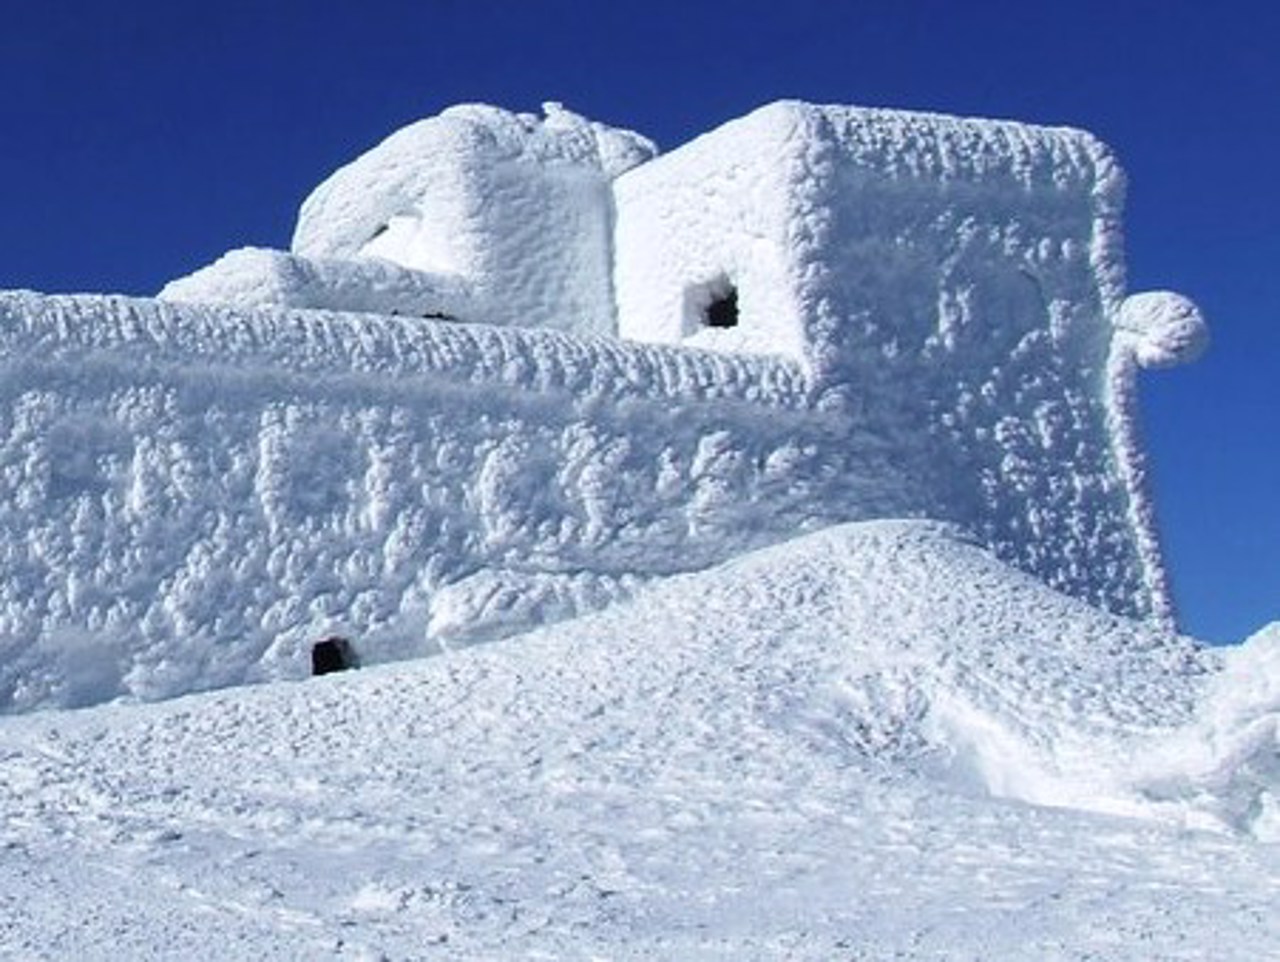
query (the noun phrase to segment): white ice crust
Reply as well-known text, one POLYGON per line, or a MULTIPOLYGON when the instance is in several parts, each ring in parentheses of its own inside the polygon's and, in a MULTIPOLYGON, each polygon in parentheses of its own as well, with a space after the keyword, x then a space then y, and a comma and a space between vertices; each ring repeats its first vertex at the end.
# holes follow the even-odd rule
POLYGON ((1204 324, 1191 302, 1167 292, 1126 296, 1119 221, 1124 179, 1106 147, 1079 130, 781 101, 659 157, 649 141, 547 104, 543 118, 471 104, 409 126, 331 176, 303 204, 291 252, 243 248, 166 287, 159 300, 0 295, 0 649, 0 705, 33 706, 55 697, 22 677, 31 645, 108 630, 127 667, 63 701, 127 694, 146 698, 288 672, 310 636, 337 628, 359 635, 373 661, 487 639, 624 598, 639 584, 842 520, 923 516, 960 525, 1002 558, 1061 590, 1118 613, 1174 623, 1136 429, 1136 369, 1191 359, 1204 344, 1204 324), (708 305, 734 293, 737 325, 707 327, 708 305), (179 665, 161 651, 177 636, 192 651, 179 665))

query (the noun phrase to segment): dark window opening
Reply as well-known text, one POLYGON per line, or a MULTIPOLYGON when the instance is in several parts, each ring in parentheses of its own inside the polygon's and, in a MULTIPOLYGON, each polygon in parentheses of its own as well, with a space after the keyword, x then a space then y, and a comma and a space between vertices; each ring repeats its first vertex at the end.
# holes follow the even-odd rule
POLYGON ((358 667, 358 661, 353 648, 348 640, 341 637, 333 636, 314 643, 311 651, 312 675, 317 676, 358 667))
POLYGON ((739 321, 738 300, 736 289, 730 288, 726 293, 716 296, 707 306, 704 313, 704 319, 706 326, 714 328, 732 328, 737 326, 739 321))

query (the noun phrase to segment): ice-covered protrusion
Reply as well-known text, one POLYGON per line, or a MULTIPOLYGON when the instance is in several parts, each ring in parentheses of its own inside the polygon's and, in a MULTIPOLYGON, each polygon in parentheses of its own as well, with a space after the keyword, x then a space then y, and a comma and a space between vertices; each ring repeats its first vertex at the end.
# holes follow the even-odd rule
POLYGON ((292 244, 293 252, 306 257, 352 259, 379 258, 414 270, 462 278, 485 304, 488 323, 611 333, 615 326, 611 279, 612 177, 652 156, 657 149, 640 135, 587 120, 551 102, 542 118, 480 105, 457 106, 402 129, 327 179, 303 203, 292 244))
POLYGON ((1115 318, 1116 335, 1121 347, 1130 351, 1140 366, 1155 368, 1167 367, 1196 360, 1208 346, 1209 338, 1207 325, 1197 306, 1184 296, 1170 291, 1152 291, 1130 295, 1123 300, 1115 318))
POLYGON ((1139 432, 1138 375, 1140 368, 1164 368, 1195 360, 1209 346, 1208 326, 1196 306, 1186 297, 1166 290, 1133 294, 1121 299, 1111 315, 1112 333, 1106 367, 1106 403, 1114 469, 1128 495, 1129 522, 1141 561, 1148 595, 1154 601, 1148 614, 1171 629, 1176 625, 1177 617, 1162 558, 1146 459, 1139 432))

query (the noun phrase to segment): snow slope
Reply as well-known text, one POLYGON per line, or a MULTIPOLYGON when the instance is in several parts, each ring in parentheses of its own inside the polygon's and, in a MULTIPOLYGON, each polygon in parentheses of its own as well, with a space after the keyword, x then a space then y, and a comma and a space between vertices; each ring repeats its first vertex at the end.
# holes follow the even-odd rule
POLYGON ((629 603, 499 644, 299 683, 281 682, 146 705, 36 714, 0 720, 0 956, 23 958, 702 959, 1260 959, 1280 954, 1280 921, 1274 911, 1280 848, 1254 839, 1274 830, 1279 633, 1269 630, 1233 654, 1208 653, 1055 593, 931 522, 878 522, 836 528, 651 586, 629 603))

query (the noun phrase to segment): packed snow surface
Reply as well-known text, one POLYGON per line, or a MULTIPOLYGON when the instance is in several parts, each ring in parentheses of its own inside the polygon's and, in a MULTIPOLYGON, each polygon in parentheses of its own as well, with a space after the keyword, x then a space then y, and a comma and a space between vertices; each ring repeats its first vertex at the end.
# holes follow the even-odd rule
POLYGON ((881 522, 839 527, 649 587, 631 602, 508 642, 303 682, 281 682, 147 705, 33 714, 0 723, 0 955, 19 958, 702 959, 1264 959, 1280 953, 1280 854, 1275 839, 1280 635, 1273 628, 1226 655, 1201 650, 1056 594, 934 523, 881 522))

